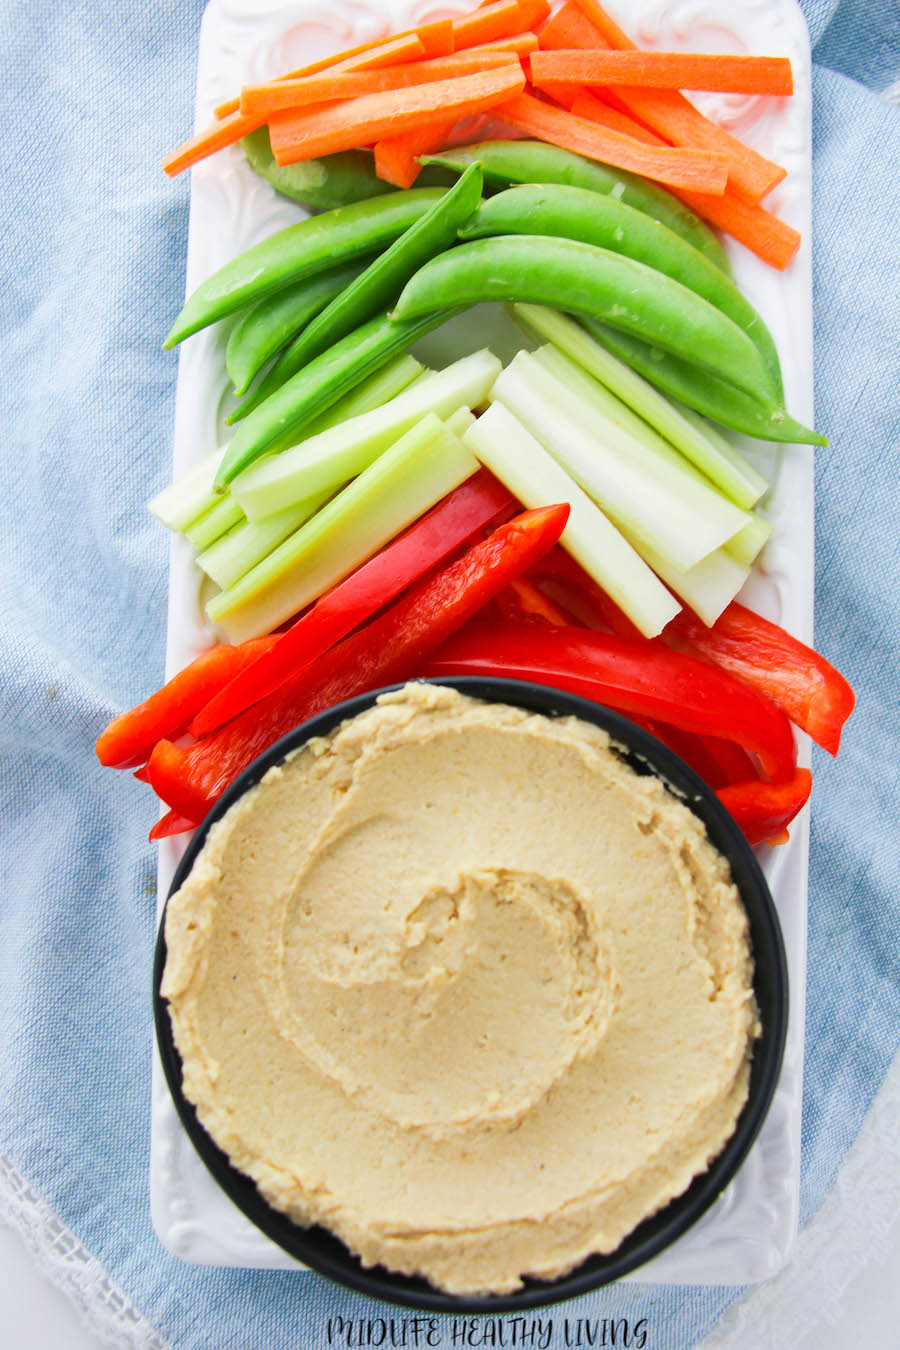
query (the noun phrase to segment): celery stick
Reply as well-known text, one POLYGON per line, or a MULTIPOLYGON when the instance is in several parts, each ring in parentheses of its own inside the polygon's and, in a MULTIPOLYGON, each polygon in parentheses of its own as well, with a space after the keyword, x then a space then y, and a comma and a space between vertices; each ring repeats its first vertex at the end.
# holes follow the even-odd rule
POLYGON ((236 584, 214 598, 206 608, 210 619, 221 625, 230 640, 239 641, 268 632, 332 587, 475 471, 479 467, 471 451, 435 414, 430 412, 278 548, 236 584))
POLYGON ((694 565, 749 523, 749 517, 709 486, 667 446, 662 454, 647 438, 637 439, 600 413, 550 374, 528 352, 521 352, 495 383, 492 396, 505 404, 624 533, 624 526, 683 571, 694 565))
POLYGON ((206 457, 196 466, 184 474, 164 489, 148 503, 147 509, 165 526, 173 531, 182 531, 209 507, 213 500, 211 488, 215 472, 225 453, 225 448, 221 447, 206 457))
POLYGON ((752 512, 750 523, 723 546, 726 553, 742 566, 750 568, 773 532, 773 526, 757 512, 752 512))
POLYGON ((768 484, 753 466, 720 434, 712 435, 699 419, 687 416, 649 383, 595 340, 574 320, 546 307, 517 303, 512 309, 516 318, 528 332, 548 340, 607 387, 686 457, 738 506, 749 510, 767 490, 768 484))
POLYGON ((666 583, 708 626, 712 625, 727 606, 736 596, 749 576, 749 569, 741 567, 724 549, 717 550, 692 568, 684 571, 674 568, 669 561, 641 542, 640 551, 646 560, 666 583))
POLYGON ((213 504, 183 532, 197 552, 203 551, 223 535, 245 520, 243 511, 231 495, 227 493, 214 500, 213 504))
POLYGON ((317 511, 322 507, 331 495, 331 491, 318 495, 258 522, 251 522, 242 517, 242 522, 236 525, 197 557, 196 561, 203 571, 223 590, 235 584, 238 580, 269 555, 317 511))
POLYGON ((498 359, 484 349, 418 381, 389 402, 367 414, 352 418, 255 465, 234 479, 230 488, 250 520, 259 519, 343 482, 360 473, 429 412, 444 418, 461 406, 474 407, 486 397, 501 368, 498 359))
MULTIPOLYGON (((221 447, 208 456, 197 466, 168 486, 148 504, 148 510, 172 531, 184 531, 212 508, 223 504, 222 494, 213 493, 212 486, 215 473, 227 447, 221 447)), ((330 408, 310 425, 307 434, 319 432, 342 421, 370 411, 387 402, 424 375, 429 374, 419 362, 409 355, 400 355, 362 382, 344 398, 330 408)), ((233 515, 229 525, 224 525, 217 534, 200 533, 194 545, 199 550, 205 549, 226 530, 241 520, 241 515, 233 515)), ((224 509, 217 516, 211 516, 207 525, 212 526, 227 518, 224 509)))
POLYGON ((617 602, 646 637, 654 637, 681 608, 630 544, 550 454, 501 402, 495 402, 466 433, 463 439, 481 461, 527 507, 531 508, 569 501, 571 510, 561 543, 605 591, 617 602))

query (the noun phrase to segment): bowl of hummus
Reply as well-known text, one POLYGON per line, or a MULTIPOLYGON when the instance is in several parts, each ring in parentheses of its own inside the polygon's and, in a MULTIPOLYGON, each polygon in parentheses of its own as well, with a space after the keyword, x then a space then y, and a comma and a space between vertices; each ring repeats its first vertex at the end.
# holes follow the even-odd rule
POLYGON ((157 1037, 166 1076, 186 1131, 213 1175, 252 1222, 299 1261, 365 1294, 421 1308, 481 1312, 521 1309, 579 1296, 632 1270, 670 1244, 704 1213, 736 1173, 759 1131, 778 1081, 787 1022, 787 975, 777 913, 753 853, 716 797, 671 750, 624 718, 577 697, 515 680, 423 681, 363 696, 315 718, 272 747, 234 783, 197 831, 175 877, 159 932, 155 980, 157 1037))

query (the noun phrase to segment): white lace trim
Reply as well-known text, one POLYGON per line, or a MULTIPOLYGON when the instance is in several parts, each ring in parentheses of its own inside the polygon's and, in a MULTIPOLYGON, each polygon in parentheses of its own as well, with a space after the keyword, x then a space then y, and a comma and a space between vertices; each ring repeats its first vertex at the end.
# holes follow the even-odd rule
POLYGON ((900 1169, 896 1164, 900 1151, 900 1055, 895 1060, 824 1203, 800 1233, 795 1259, 777 1278, 755 1289, 734 1304, 696 1350, 799 1350, 816 1345, 822 1328, 835 1322, 840 1313, 843 1297, 850 1283, 870 1263, 885 1259, 894 1226, 900 1215, 900 1169))
POLYGON ((61 1221, 12 1164, 5 1154, 0 1153, 0 1219, 15 1231, 32 1254, 41 1270, 73 1303, 87 1326, 102 1344, 117 1350, 169 1350, 167 1344, 134 1306, 101 1265, 61 1221))

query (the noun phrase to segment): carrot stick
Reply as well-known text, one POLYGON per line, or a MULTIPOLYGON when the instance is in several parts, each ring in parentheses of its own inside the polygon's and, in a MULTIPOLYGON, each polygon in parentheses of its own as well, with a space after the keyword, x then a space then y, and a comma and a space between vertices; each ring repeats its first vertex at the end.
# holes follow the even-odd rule
POLYGON ((280 114, 270 120, 270 138, 276 163, 284 165, 375 142, 434 122, 437 115, 448 119, 452 112, 455 120, 474 112, 503 103, 522 91, 526 81, 519 62, 500 68, 386 93, 365 95, 357 99, 331 104, 308 111, 280 114))
POLYGON ((726 157, 696 150, 665 147, 657 149, 578 117, 563 109, 554 107, 526 93, 496 109, 497 117, 510 126, 571 151, 647 177, 670 186, 717 194, 723 192, 727 180, 728 164, 726 157))
POLYGON ((499 51, 485 52, 471 50, 448 56, 373 70, 335 74, 331 71, 292 80, 279 80, 257 85, 244 86, 241 93, 241 111, 246 114, 268 114, 293 108, 393 90, 518 63, 516 55, 499 51))
POLYGON ((436 152, 442 148, 457 121, 455 117, 451 119, 443 119, 402 134, 380 140, 375 144, 374 151, 375 168, 377 176, 399 188, 408 188, 412 186, 422 168, 417 157, 436 152))
POLYGON ((711 224, 731 235, 765 262, 779 270, 783 270, 791 263, 799 248, 802 237, 795 229, 761 206, 748 204, 729 187, 721 197, 674 189, 675 195, 711 224))
POLYGON ((579 8, 575 0, 567 0, 560 9, 544 24, 539 33, 539 45, 542 50, 578 49, 590 49, 606 46, 596 28, 579 8))
POLYGON ((538 37, 533 33, 528 31, 478 45, 474 47, 465 49, 466 52, 481 52, 485 53, 503 51, 523 57, 529 55, 539 48, 538 37))
POLYGON ((518 0, 494 0, 471 13, 453 19, 454 50, 458 51, 519 32, 528 25, 523 23, 518 0))
POLYGON ((419 38, 425 49, 426 57, 433 58, 451 55, 454 51, 455 43, 452 19, 441 19, 422 25, 409 32, 419 38))
POLYGON ((573 97, 571 111, 576 115, 587 119, 625 135, 629 135, 646 144, 659 147, 668 144, 657 135, 628 114, 598 98, 593 92, 577 88, 572 91, 573 97))
POLYGON ((266 120, 266 114, 246 116, 237 111, 217 121, 172 152, 163 162, 163 168, 166 174, 173 177, 217 151, 235 142, 261 126, 266 120))
MULTIPOLYGON (((426 43, 418 36, 418 30, 411 30, 407 33, 381 38, 324 58, 279 76, 279 81, 311 76, 327 69, 337 72, 377 69, 397 63, 423 59, 430 55, 445 54, 437 52, 428 52, 426 43)), ((216 117, 222 118, 240 109, 240 97, 219 104, 214 110, 216 117)), ((438 21, 451 26, 450 38, 452 42, 452 21, 438 21)))
MULTIPOLYGON (((647 90, 621 85, 616 92, 630 112, 674 144, 719 151, 730 156, 729 179, 732 188, 750 203, 756 204, 786 176, 786 171, 748 147, 706 117, 679 92, 668 90, 647 90)), ((635 45, 596 0, 575 0, 599 38, 590 45, 625 50, 638 50, 635 45)), ((572 46, 587 46, 580 40, 572 46)))
POLYGON ((726 55, 634 50, 594 51, 570 51, 538 52, 531 60, 531 76, 534 83, 543 87, 546 81, 584 85, 628 85, 642 88, 703 90, 718 92, 784 96, 793 93, 791 65, 787 58, 743 55, 726 55))
POLYGON ((471 13, 453 20, 455 47, 456 51, 523 33, 534 29, 549 13, 549 5, 546 0, 492 0, 471 13))

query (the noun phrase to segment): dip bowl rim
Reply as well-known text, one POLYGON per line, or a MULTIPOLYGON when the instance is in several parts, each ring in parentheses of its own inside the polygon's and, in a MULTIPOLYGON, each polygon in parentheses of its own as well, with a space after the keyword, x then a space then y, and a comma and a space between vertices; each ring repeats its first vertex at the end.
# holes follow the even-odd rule
POLYGON ((392 1304, 438 1313, 491 1315, 539 1308, 588 1294, 627 1275, 668 1248, 709 1210, 741 1168, 761 1129, 775 1094, 784 1056, 789 1010, 788 974, 784 943, 775 903, 756 856, 741 831, 712 789, 673 751, 648 732, 607 707, 542 684, 494 677, 471 676, 416 679, 366 692, 310 718, 269 747, 239 775, 198 826, 176 870, 158 924, 153 973, 153 1008, 157 1045, 166 1081, 182 1125, 205 1166, 235 1205, 265 1236, 312 1270, 352 1290, 392 1304), (265 1200, 250 1177, 236 1169, 199 1121, 195 1108, 183 1093, 181 1063, 161 987, 166 958, 165 923, 169 900, 183 884, 203 846, 209 830, 244 793, 255 787, 267 771, 315 737, 328 734, 343 722, 371 708, 382 695, 402 689, 407 682, 446 686, 480 700, 507 704, 551 717, 576 716, 608 732, 615 748, 638 772, 655 774, 703 821, 711 842, 728 861, 749 920, 754 969, 754 987, 763 1031, 754 1044, 748 1097, 734 1131, 722 1150, 683 1192, 636 1227, 611 1254, 590 1256, 568 1273, 550 1281, 527 1278, 514 1293, 474 1296, 448 1294, 420 1278, 401 1275, 379 1266, 365 1267, 337 1236, 322 1227, 302 1228, 265 1200))

